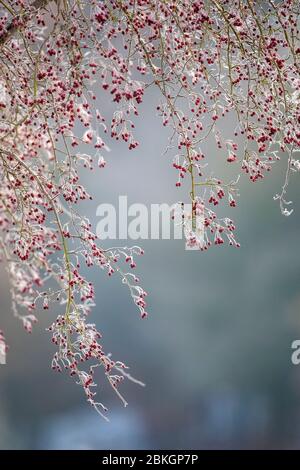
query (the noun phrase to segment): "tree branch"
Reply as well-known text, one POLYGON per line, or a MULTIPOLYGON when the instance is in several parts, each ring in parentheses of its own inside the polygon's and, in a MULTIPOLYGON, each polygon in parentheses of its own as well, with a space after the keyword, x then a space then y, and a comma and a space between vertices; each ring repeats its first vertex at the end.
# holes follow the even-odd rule
MULTIPOLYGON (((18 26, 16 25, 14 20, 19 16, 17 15, 16 15, 8 26, 6 32, 0 38, 0 46, 4 45, 9 38, 18 30, 18 26)), ((38 9, 45 7, 52 0, 34 0, 32 4, 31 3, 31 7, 35 7, 33 8, 38 9)), ((25 17, 26 19, 26 14, 25 17)))

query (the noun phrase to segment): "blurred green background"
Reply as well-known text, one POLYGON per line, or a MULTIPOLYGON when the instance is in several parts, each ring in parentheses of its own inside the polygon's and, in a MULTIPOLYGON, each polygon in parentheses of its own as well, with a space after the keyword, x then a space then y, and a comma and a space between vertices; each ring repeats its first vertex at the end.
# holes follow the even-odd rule
MULTIPOLYGON (((140 319, 127 291, 118 278, 107 279, 103 272, 92 270, 89 275, 96 285, 97 305, 91 317, 103 333, 105 349, 131 366, 131 374, 147 383, 146 389, 129 383, 123 385, 122 390, 130 405, 125 409, 107 386, 100 372, 98 376, 102 401, 109 406, 110 423, 104 422, 85 402, 82 390, 67 375, 54 373, 49 366, 55 350, 45 329, 55 317, 55 312, 39 312, 39 322, 31 336, 26 334, 11 312, 8 286, 4 268, 1 272, 1 325, 10 346, 6 366, 0 366, 0 449, 115 449, 300 448, 300 368, 291 364, 291 342, 300 338, 300 263, 299 246, 300 224, 300 190, 297 175, 292 178, 289 191, 295 210, 290 218, 283 217, 273 196, 280 188, 284 179, 285 161, 284 157, 262 183, 251 184, 244 175, 241 180, 241 195, 236 209, 225 209, 236 223, 240 249, 224 246, 210 249, 205 253, 185 251, 183 241, 166 240, 138 241, 145 248, 145 255, 139 260, 137 272, 149 294, 149 318, 144 321, 140 319)), ((136 131, 142 143, 135 152, 129 152, 122 144, 110 143, 111 151, 107 156, 108 168, 82 175, 94 199, 91 205, 82 205, 81 210, 88 214, 95 228, 97 222, 96 209, 101 202, 117 204, 119 195, 128 195, 128 203, 172 203, 185 198, 187 191, 175 189, 176 175, 170 164, 170 156, 162 156, 168 135, 153 111, 153 95, 143 105, 136 131)), ((214 147, 207 146, 207 159, 215 160, 218 167, 223 167, 224 154, 214 155, 214 147)))

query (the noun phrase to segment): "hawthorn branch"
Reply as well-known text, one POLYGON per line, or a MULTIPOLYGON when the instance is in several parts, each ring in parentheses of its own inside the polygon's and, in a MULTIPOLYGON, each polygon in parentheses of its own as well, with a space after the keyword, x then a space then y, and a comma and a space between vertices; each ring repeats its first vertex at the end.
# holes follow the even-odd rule
MULTIPOLYGON (((1 0, 0 0, 0 4, 14 17, 8 26, 6 31, 0 38, 0 46, 4 45, 14 33, 18 31, 19 27, 16 21, 15 20, 19 17, 15 13, 7 3, 1 0)), ((47 4, 51 2, 51 0, 35 0, 31 5, 31 7, 35 8, 37 11, 38 9, 46 7, 47 4)), ((23 19, 26 19, 27 16, 25 12, 23 19)))

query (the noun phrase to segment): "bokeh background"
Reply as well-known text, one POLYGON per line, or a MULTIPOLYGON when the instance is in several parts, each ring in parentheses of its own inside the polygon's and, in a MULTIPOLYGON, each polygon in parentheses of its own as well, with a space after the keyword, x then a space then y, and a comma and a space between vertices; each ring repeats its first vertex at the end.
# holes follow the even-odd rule
MULTIPOLYGON (((49 368, 54 348, 45 329, 55 317, 55 312, 39 312, 39 322, 31 336, 26 334, 11 312, 9 290, 4 268, 1 272, 1 325, 10 347, 6 366, 0 366, 0 449, 135 449, 300 448, 300 368, 291 363, 291 342, 300 338, 300 259, 299 246, 300 222, 299 179, 294 175, 290 185, 290 197, 294 202, 294 214, 288 218, 282 216, 273 196, 282 186, 286 159, 283 158, 264 182, 253 184, 244 176, 241 180, 241 195, 236 209, 228 209, 230 216, 236 221, 241 249, 225 246, 210 249, 205 253, 185 251, 183 240, 140 240, 146 254, 139 260, 137 271, 148 294, 150 316, 145 322, 140 319, 127 291, 118 278, 109 279, 97 270, 88 273, 96 285, 97 305, 92 314, 92 319, 103 333, 105 349, 131 366, 131 374, 147 383, 145 389, 129 383, 123 385, 123 392, 130 404, 125 409, 108 387, 99 372, 101 400, 109 406, 110 423, 104 422, 85 402, 82 391, 68 375, 55 373, 49 368)), ((129 152, 124 145, 111 142, 107 169, 82 174, 86 185, 94 198, 93 202, 80 207, 96 227, 96 207, 103 202, 117 204, 119 195, 127 195, 129 204, 137 202, 147 204, 187 200, 186 192, 175 189, 176 175, 170 164, 170 155, 163 155, 168 136, 155 115, 155 102, 157 98, 154 92, 143 104, 135 130, 142 144, 135 152, 129 152)), ((222 172, 225 156, 208 144, 206 154, 222 172)), ((102 103, 107 112, 111 113, 109 103, 102 103)))

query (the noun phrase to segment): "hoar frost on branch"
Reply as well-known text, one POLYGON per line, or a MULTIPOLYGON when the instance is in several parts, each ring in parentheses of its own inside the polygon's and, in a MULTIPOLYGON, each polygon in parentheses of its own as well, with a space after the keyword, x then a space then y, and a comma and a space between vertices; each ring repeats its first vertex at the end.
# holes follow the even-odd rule
POLYGON ((131 150, 137 147, 133 121, 139 114, 139 106, 149 87, 157 87, 161 98, 156 110, 164 126, 170 129, 168 148, 173 166, 177 173, 176 186, 186 184, 192 204, 192 224, 187 236, 189 245, 203 250, 227 242, 238 247, 232 218, 217 216, 217 206, 225 200, 231 208, 236 206, 239 172, 245 172, 253 183, 259 181, 280 157, 286 159, 286 173, 282 192, 276 195, 284 215, 291 214, 285 197, 291 173, 300 170, 297 154, 300 144, 300 84, 299 1, 207 0, 34 0, 0 0, 0 222, 1 228, 0 251, 10 277, 14 315, 20 318, 28 332, 36 321, 33 311, 42 305, 46 311, 53 302, 59 302, 61 313, 49 329, 57 349, 52 365, 55 370, 67 369, 84 390, 88 401, 102 416, 106 409, 95 397, 94 369, 102 365, 109 383, 126 404, 117 387, 124 378, 132 379, 123 363, 114 360, 102 350, 100 334, 94 325, 87 322, 87 317, 94 304, 94 285, 82 275, 81 265, 98 266, 110 276, 115 273, 127 287, 142 317, 146 316, 145 292, 131 269, 135 268, 136 258, 144 252, 138 247, 104 249, 92 230, 89 221, 77 212, 77 202, 91 199, 79 179, 80 168, 96 169, 105 167, 106 135, 125 142, 131 150), (236 169, 237 180, 229 182, 211 172, 209 156, 201 148, 213 135, 215 144, 210 152, 222 152, 224 160, 236 169), (108 122, 97 100, 97 91, 101 89, 110 97, 115 109, 112 121, 108 122), (235 132, 230 140, 223 135, 222 124, 226 117, 236 120, 235 132), (205 233, 199 239, 196 227, 197 213, 202 213, 205 233))

